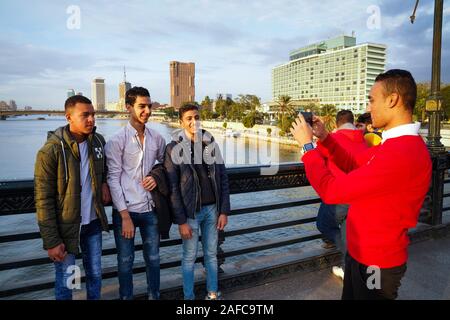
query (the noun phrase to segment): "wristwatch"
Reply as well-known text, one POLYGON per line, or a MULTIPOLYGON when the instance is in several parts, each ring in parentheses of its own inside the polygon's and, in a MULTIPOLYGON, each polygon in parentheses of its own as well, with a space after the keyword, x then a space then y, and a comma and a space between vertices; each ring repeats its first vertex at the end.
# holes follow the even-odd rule
POLYGON ((303 147, 301 151, 302 151, 302 154, 304 154, 308 151, 312 150, 316 147, 315 146, 311 141, 311 143, 307 143, 303 145, 303 147))

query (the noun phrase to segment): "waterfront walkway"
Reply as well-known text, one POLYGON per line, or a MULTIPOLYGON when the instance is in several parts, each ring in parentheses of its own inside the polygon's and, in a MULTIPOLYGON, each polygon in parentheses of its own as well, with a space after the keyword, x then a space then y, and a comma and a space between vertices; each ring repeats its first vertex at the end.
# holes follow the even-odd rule
MULTIPOLYGON (((406 274, 402 281, 398 299, 403 300, 417 299, 450 300, 450 234, 444 238, 434 239, 416 243, 410 246, 408 266, 406 274)), ((342 290, 342 280, 332 275, 329 267, 318 271, 292 273, 274 279, 267 283, 243 289, 226 292, 226 298, 232 300, 238 299, 259 300, 273 299, 280 300, 333 300, 340 299, 342 290)))

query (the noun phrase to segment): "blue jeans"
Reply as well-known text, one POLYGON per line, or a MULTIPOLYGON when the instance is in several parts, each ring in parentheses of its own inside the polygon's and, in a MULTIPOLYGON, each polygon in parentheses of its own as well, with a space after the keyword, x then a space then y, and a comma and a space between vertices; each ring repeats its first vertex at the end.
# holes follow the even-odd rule
POLYGON ((187 222, 192 229, 192 238, 187 240, 183 240, 183 253, 182 264, 183 282, 184 300, 195 300, 194 287, 194 267, 198 249, 199 235, 199 230, 201 233, 201 239, 203 251, 205 270, 206 268, 206 283, 208 292, 218 292, 218 274, 217 251, 218 236, 217 223, 218 216, 215 204, 202 207, 200 211, 196 213, 195 219, 188 218, 187 222))
MULTIPOLYGON (((96 219, 87 225, 82 225, 80 233, 80 244, 83 264, 86 276, 86 282, 87 300, 97 300, 101 298, 101 293, 102 273, 101 266, 102 244, 102 228, 100 220, 96 219)), ((72 300, 72 290, 69 286, 74 283, 74 270, 69 268, 75 266, 75 255, 68 253, 62 262, 55 262, 55 296, 56 300, 72 300)))
POLYGON ((335 244, 340 231, 339 226, 336 220, 336 205, 329 205, 322 202, 320 205, 319 210, 317 216, 316 224, 318 229, 323 235, 325 239, 334 243, 335 244))
MULTIPOLYGON (((156 300, 160 298, 160 265, 159 248, 160 240, 157 216, 155 212, 151 211, 150 212, 142 213, 129 212, 131 218, 135 228, 139 227, 143 245, 143 254, 146 265, 147 287, 147 291, 149 296, 156 300)), ((113 226, 116 245, 117 249, 119 288, 120 299, 127 300, 133 299, 133 278, 132 271, 135 254, 134 237, 128 240, 122 236, 122 219, 119 212, 113 210, 113 226)))

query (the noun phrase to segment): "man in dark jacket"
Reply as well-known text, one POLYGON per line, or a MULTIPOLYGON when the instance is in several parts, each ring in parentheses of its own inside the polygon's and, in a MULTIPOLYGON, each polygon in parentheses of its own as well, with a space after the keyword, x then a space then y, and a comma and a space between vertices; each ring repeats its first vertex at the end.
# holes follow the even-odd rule
POLYGON ((188 300, 194 299, 194 266, 197 253, 199 235, 201 231, 201 236, 206 272, 207 295, 206 299, 219 299, 218 282, 217 247, 218 237, 218 230, 223 230, 227 223, 227 216, 230 210, 230 205, 228 181, 222 157, 218 146, 209 132, 200 130, 200 120, 198 106, 194 104, 188 104, 180 108, 179 115, 182 130, 174 133, 172 142, 167 145, 164 163, 170 184, 171 194, 170 198, 174 216, 174 223, 179 224, 179 231, 183 241, 183 252, 182 265, 184 298, 188 300))
POLYGON ((36 210, 38 223, 43 241, 43 246, 54 263, 56 271, 55 296, 57 300, 72 299, 72 289, 76 287, 72 282, 73 277, 72 273, 76 270, 75 261, 75 255, 79 253, 80 245, 86 275, 87 299, 101 299, 101 261, 102 231, 108 231, 108 224, 103 205, 111 201, 106 181, 105 163, 103 147, 105 143, 104 138, 99 134, 95 133, 95 126, 94 109, 90 100, 82 96, 77 95, 67 99, 65 103, 66 118, 69 124, 53 132, 49 132, 47 141, 37 154, 34 177, 36 210))

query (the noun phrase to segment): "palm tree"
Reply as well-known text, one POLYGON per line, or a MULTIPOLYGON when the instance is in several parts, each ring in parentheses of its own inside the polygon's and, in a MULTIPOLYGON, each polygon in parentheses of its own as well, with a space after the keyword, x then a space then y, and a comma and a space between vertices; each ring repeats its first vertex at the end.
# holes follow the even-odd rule
POLYGON ((291 116, 291 115, 295 115, 295 111, 293 107, 292 106, 293 101, 292 101, 290 96, 286 95, 281 95, 278 97, 277 106, 277 114, 279 118, 281 121, 281 129, 285 131, 283 122, 286 115, 291 116))
POLYGON ((330 104, 326 104, 322 106, 321 111, 321 116, 327 130, 328 131, 330 132, 334 130, 336 125, 336 118, 337 110, 335 106, 330 104))

